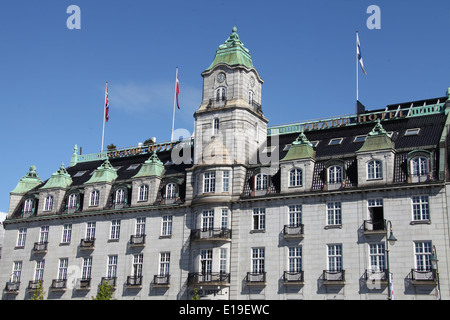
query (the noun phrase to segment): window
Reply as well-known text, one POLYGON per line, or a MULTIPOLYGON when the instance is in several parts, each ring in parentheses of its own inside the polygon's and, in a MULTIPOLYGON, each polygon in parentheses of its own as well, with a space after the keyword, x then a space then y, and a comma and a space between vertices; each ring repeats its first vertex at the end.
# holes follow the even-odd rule
POLYGON ((140 165, 141 164, 133 164, 129 166, 126 170, 128 171, 129 170, 133 170, 137 169, 140 165))
POLYGON ((44 199, 44 211, 51 211, 53 208, 53 196, 50 195, 48 196, 44 199))
POLYGON ((377 243, 375 244, 369 244, 369 256, 370 270, 373 271, 384 271, 385 269, 385 244, 383 243, 377 243))
POLYGON ((110 236, 110 240, 119 240, 120 234, 120 232, 121 220, 115 219, 114 218, 111 222, 110 236))
POLYGON ((148 185, 144 184, 139 187, 139 194, 138 201, 147 201, 148 199, 149 189, 148 185))
POLYGON ((432 249, 432 245, 431 241, 424 241, 422 242, 416 242, 414 243, 415 247, 415 257, 416 269, 420 271, 430 271, 431 269, 431 261, 432 249))
POLYGON ((61 243, 65 244, 69 244, 71 241, 72 228, 72 224, 64 224, 63 227, 62 238, 61 243))
POLYGON ((40 244, 46 243, 48 242, 49 226, 41 226, 40 230, 39 241, 40 244))
POLYGON ((204 175, 203 188, 203 192, 206 193, 210 193, 215 192, 215 172, 205 172, 204 175))
POLYGON ((223 248, 221 248, 220 251, 219 272, 222 273, 226 273, 227 269, 227 249, 223 248))
POLYGON ((407 129, 404 135, 405 136, 409 136, 418 135, 420 131, 420 128, 415 128, 411 129, 407 129))
POLYGON ((359 135, 361 136, 356 136, 353 141, 354 142, 363 142, 365 141, 367 136, 365 135, 359 135))
POLYGON ((68 258, 60 258, 59 260, 59 264, 58 271, 57 280, 66 280, 67 278, 68 260, 68 258))
POLYGON ((368 180, 373 179, 381 179, 383 178, 382 171, 382 162, 378 160, 372 160, 367 163, 367 178, 368 180))
POLYGON ((295 247, 289 247, 288 250, 288 254, 289 272, 301 272, 302 270, 302 248, 301 246, 297 246, 295 247))
POLYGON ((98 206, 99 204, 99 191, 97 190, 95 190, 91 192, 90 197, 90 206, 98 206))
POLYGON ((411 160, 411 175, 416 176, 420 176, 429 174, 429 159, 425 157, 416 157, 411 160))
POLYGON ((200 251, 200 260, 201 272, 203 275, 207 274, 211 274, 212 270, 212 250, 210 249, 204 249, 200 251))
POLYGON ((219 125, 219 120, 218 118, 214 118, 213 123, 213 135, 215 135, 219 134, 220 124, 219 125))
POLYGON ((79 171, 72 177, 80 177, 86 173, 88 171, 86 170, 84 171, 79 171))
POLYGON ((159 274, 159 276, 168 276, 170 273, 170 252, 161 252, 160 255, 159 274))
POLYGON ((68 208, 77 208, 78 199, 78 195, 77 193, 73 193, 69 195, 68 200, 68 208))
POLYGON ((135 254, 133 258, 133 263, 132 268, 133 266, 133 276, 136 277, 140 277, 142 276, 143 264, 143 254, 135 254))
POLYGON ((18 233, 17 241, 16 246, 19 247, 24 247, 25 245, 26 240, 27 228, 19 228, 18 233))
POLYGON ((342 221, 341 202, 328 202, 327 205, 327 224, 330 225, 342 225, 342 221))
POLYGON ((162 216, 162 236, 170 236, 172 233, 172 224, 173 216, 171 215, 166 215, 162 216))
POLYGON ((86 229, 86 240, 95 240, 95 234, 96 222, 87 222, 86 229))
POLYGON ((265 228, 265 208, 257 208, 253 209, 253 230, 264 230, 265 228))
POLYGON ((332 184, 341 183, 342 183, 343 177, 343 170, 342 166, 332 166, 327 169, 328 174, 328 183, 332 184))
POLYGON ((174 183, 168 183, 166 186, 166 199, 175 199, 176 195, 176 184, 174 183))
POLYGON ((264 273, 265 271, 265 248, 252 248, 252 273, 264 273))
POLYGON ((229 187, 230 171, 223 171, 222 182, 222 191, 225 192, 229 192, 229 187))
POLYGON ((224 87, 220 87, 216 89, 216 101, 225 101, 226 99, 226 88, 224 87))
POLYGON ((302 205, 290 205, 289 208, 289 226, 292 227, 297 227, 302 224, 302 205))
POLYGON ((124 204, 125 202, 125 189, 121 188, 121 189, 116 190, 115 197, 115 203, 118 204, 124 204))
POLYGON ((83 258, 83 264, 82 269, 81 280, 86 280, 91 279, 92 261, 92 256, 83 258))
POLYGON ((416 221, 430 220, 429 203, 429 197, 425 195, 421 195, 423 196, 413 196, 412 198, 413 216, 413 220, 416 221))
POLYGON ((112 279, 117 277, 117 268, 118 256, 116 255, 110 255, 108 256, 107 269, 107 277, 108 279, 112 279))
POLYGON ((252 105, 254 100, 254 95, 253 91, 249 91, 249 104, 252 105))
POLYGON ((34 276, 33 280, 37 282, 38 281, 43 280, 43 275, 44 271, 45 261, 43 260, 39 260, 37 261, 36 262, 34 276))
POLYGON ((33 212, 33 201, 34 203, 33 199, 29 198, 30 199, 25 200, 23 210, 24 213, 28 213, 29 214, 33 212))
POLYGON ((328 271, 332 271, 334 272, 338 271, 342 271, 342 245, 340 244, 334 244, 332 245, 328 245, 328 271))
POLYGON ((201 220, 202 225, 201 227, 203 231, 211 230, 213 229, 214 221, 214 210, 206 210, 202 212, 202 222, 201 220))
POLYGON ((369 199, 368 202, 369 220, 370 218, 373 228, 373 230, 384 230, 385 226, 384 218, 383 199, 369 199))
POLYGON ((228 229, 228 209, 222 209, 221 213, 221 229, 224 230, 228 229))
POLYGON ((22 261, 15 261, 13 264, 13 268, 11 276, 11 282, 14 283, 18 283, 20 282, 22 267, 22 261))
POLYGON ((343 139, 344 138, 335 138, 333 139, 332 139, 329 141, 329 145, 340 145, 342 143, 343 139))
POLYGON ((260 173, 255 176, 255 190, 267 190, 268 188, 268 175, 266 174, 260 173))
POLYGON ((302 170, 300 169, 294 169, 290 171, 289 176, 289 186, 293 187, 298 186, 302 186, 302 170))
POLYGON ((141 236, 145 235, 145 230, 146 218, 144 217, 140 217, 136 219, 136 226, 135 235, 137 236, 141 236))

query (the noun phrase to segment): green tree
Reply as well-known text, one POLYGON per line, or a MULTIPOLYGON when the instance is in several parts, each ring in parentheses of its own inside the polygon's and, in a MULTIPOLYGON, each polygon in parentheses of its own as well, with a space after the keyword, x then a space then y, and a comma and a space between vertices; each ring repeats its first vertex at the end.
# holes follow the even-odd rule
POLYGON ((113 291, 114 286, 111 284, 107 280, 98 286, 98 292, 96 296, 97 297, 92 297, 92 300, 110 300, 112 299, 113 291))
POLYGON ((32 295, 31 300, 44 300, 44 296, 45 292, 43 289, 43 284, 42 280, 39 280, 38 284, 38 288, 34 291, 33 297, 32 295))
POLYGON ((199 297, 197 288, 194 288, 193 295, 191 298, 191 300, 199 300, 199 297))

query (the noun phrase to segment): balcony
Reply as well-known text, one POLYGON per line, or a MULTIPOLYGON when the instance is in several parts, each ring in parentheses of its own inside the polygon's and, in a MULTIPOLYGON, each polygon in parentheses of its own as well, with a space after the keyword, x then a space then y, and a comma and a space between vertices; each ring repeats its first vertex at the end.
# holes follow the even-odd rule
POLYGON ((50 289, 54 291, 61 291, 66 289, 67 280, 65 279, 53 279, 52 282, 50 289))
POLYGON ((47 252, 48 242, 36 242, 35 244, 34 242, 33 253, 38 254, 43 254, 47 252))
POLYGON ((83 250, 92 250, 94 249, 95 239, 81 239, 80 244, 80 249, 83 250))
POLYGON ((153 280, 154 286, 161 287, 166 287, 170 285, 170 275, 155 275, 154 278, 154 282, 153 280))
POLYGON ((378 219, 374 220, 364 220, 364 233, 365 235, 378 234, 386 234, 386 220, 384 219, 378 219))
POLYGON ((250 285, 256 286, 261 285, 265 285, 266 281, 266 272, 247 272, 246 280, 246 284, 252 286, 250 285))
POLYGON ((211 229, 205 230, 201 229, 197 229, 195 230, 191 230, 191 241, 226 241, 231 239, 231 229, 211 229))
POLYGON ((304 238, 304 225, 302 224, 298 224, 300 225, 285 225, 284 228, 283 232, 283 236, 285 239, 289 239, 304 238))
POLYGON ((131 235, 130 238, 130 246, 145 246, 145 236, 147 235, 143 234, 145 235, 131 235))
POLYGON ((388 281, 388 274, 387 270, 376 270, 366 269, 365 272, 364 277, 366 281, 367 282, 371 281, 372 283, 376 282, 387 283, 388 281))
POLYGON ((79 279, 77 285, 77 290, 89 290, 90 288, 91 278, 87 278, 85 279, 79 279))
POLYGON ((5 288, 5 292, 11 294, 18 294, 20 285, 20 283, 19 281, 15 281, 13 282, 9 281, 8 283, 7 281, 5 288))
POLYGON ((224 107, 226 106, 227 102, 226 96, 220 96, 222 97, 217 97, 214 99, 209 99, 208 105, 206 107, 207 109, 211 108, 215 108, 224 107))
POLYGON ((414 285, 436 285, 437 283, 437 277, 436 270, 427 270, 411 269, 411 273, 410 274, 413 286, 414 285))
POLYGON ((27 288, 27 290, 32 291, 37 290, 39 288, 40 282, 43 284, 43 281, 41 280, 32 280, 31 282, 30 280, 27 288))
POLYGON ((284 271, 283 278, 283 283, 286 285, 299 285, 304 283, 304 271, 292 272, 288 271, 284 271))
POLYGON ((208 285, 220 285, 229 284, 230 282, 230 273, 225 273, 221 272, 217 273, 204 273, 200 272, 198 273, 189 273, 188 276, 188 284, 191 285, 199 284, 208 285))
POLYGON ((142 286, 143 280, 143 276, 129 276, 128 275, 126 284, 128 287, 135 288, 141 288, 142 286))
POLYGON ((327 270, 323 270, 322 280, 324 285, 344 285, 345 283, 345 271, 343 270, 337 271, 327 270))
POLYGON ((99 284, 104 285, 105 283, 109 283, 107 284, 114 286, 112 287, 116 287, 116 279, 118 278, 114 277, 102 277, 101 279, 101 283, 99 284))

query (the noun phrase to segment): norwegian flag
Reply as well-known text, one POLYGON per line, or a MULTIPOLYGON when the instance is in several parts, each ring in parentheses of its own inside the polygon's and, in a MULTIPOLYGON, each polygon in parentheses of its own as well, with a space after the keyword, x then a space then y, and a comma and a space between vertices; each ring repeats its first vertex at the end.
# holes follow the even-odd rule
POLYGON ((105 117, 107 123, 109 119, 109 107, 108 90, 108 83, 106 82, 105 99, 105 117))

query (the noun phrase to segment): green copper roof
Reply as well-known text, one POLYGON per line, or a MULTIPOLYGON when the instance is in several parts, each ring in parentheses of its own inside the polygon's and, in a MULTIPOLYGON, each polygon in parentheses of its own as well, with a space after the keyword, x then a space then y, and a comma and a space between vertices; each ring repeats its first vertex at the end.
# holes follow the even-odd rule
POLYGON ((36 166, 32 165, 29 169, 29 172, 23 177, 22 177, 17 185, 11 192, 12 193, 23 194, 29 191, 37 186, 42 183, 42 181, 39 177, 36 172, 36 166))
POLYGON ((220 45, 216 52, 215 58, 213 62, 206 70, 209 70, 221 63, 226 64, 230 66, 242 65, 248 68, 253 68, 253 65, 249 51, 240 40, 237 32, 237 28, 233 26, 232 32, 229 37, 224 44, 220 45))
POLYGON ((283 161, 303 159, 314 158, 315 156, 315 152, 312 145, 305 135, 302 131, 295 141, 292 144, 288 152, 284 158, 280 160, 283 161))
POLYGON ((164 166, 162 162, 161 162, 156 154, 156 149, 154 149, 153 153, 147 161, 146 160, 137 174, 133 176, 133 178, 154 176, 161 177, 164 169, 164 166))
POLYGON ((118 176, 116 171, 112 166, 109 160, 105 160, 94 172, 92 176, 85 184, 94 183, 110 183, 114 181, 118 176))
POLYGON ((368 134, 366 139, 363 145, 357 152, 369 151, 389 149, 393 149, 393 143, 391 139, 385 130, 382 126, 379 119, 378 119, 377 123, 370 133, 368 134))
POLYGON ((47 181, 45 185, 39 189, 61 188, 66 188, 72 184, 72 179, 70 175, 67 172, 64 166, 64 164, 62 164, 59 169, 54 173, 51 176, 47 181))

